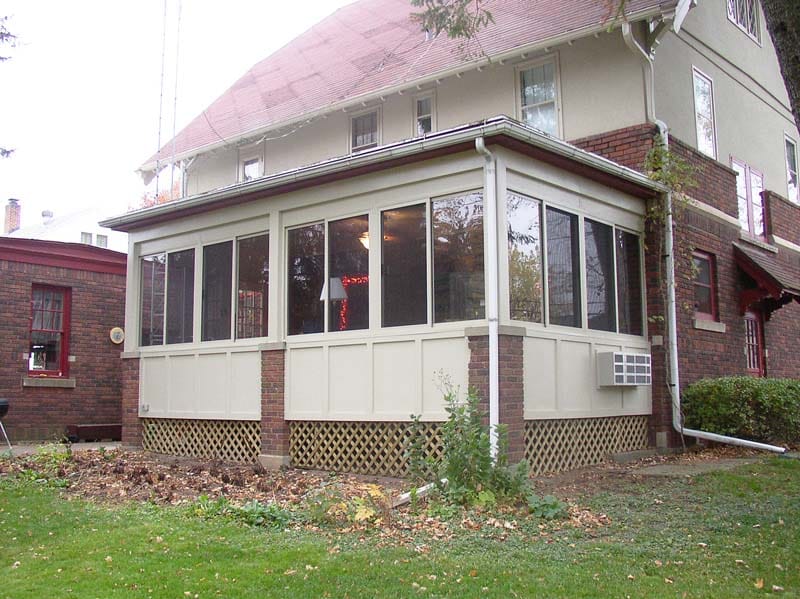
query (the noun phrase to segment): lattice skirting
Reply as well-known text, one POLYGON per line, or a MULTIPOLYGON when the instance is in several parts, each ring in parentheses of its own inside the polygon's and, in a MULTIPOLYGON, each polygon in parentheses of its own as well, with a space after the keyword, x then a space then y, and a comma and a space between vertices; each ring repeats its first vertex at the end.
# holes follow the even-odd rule
POLYGON ((600 463, 611 454, 643 449, 648 446, 648 416, 621 416, 620 417, 542 420, 530 420, 525 422, 525 458, 530 465, 532 475, 562 471, 600 463))
MULTIPOLYGON (((290 458, 292 466, 320 470, 400 477, 408 475, 408 458, 407 453, 411 430, 411 422, 345 422, 323 421, 293 421, 289 423, 290 433, 290 458)), ((426 454, 436 458, 441 457, 442 447, 440 432, 440 423, 423 423, 426 454)))
POLYGON ((159 453, 181 456, 221 460, 235 462, 252 463, 256 462, 260 453, 260 423, 256 421, 166 419, 142 418, 142 445, 144 449, 159 453))

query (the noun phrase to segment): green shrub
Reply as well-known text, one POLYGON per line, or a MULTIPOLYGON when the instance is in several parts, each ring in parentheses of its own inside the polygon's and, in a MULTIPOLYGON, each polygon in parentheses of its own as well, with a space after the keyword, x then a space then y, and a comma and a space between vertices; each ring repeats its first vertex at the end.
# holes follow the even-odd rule
POLYGON ((726 377, 715 379, 705 379, 691 385, 681 394, 686 427, 765 442, 781 442, 795 444, 800 442, 800 381, 789 379, 767 379, 751 377, 726 377))

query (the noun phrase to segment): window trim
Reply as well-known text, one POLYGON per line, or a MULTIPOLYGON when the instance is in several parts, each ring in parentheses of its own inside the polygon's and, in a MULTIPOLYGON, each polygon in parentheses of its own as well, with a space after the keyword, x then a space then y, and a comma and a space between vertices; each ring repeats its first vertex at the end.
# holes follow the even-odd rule
POLYGON ((350 154, 369 150, 381 146, 382 142, 382 111, 380 105, 349 114, 349 125, 348 146, 350 154), (356 147, 353 146, 353 125, 355 119, 372 113, 376 113, 376 141, 375 145, 370 144, 356 147))
POLYGON ((559 52, 553 52, 515 66, 515 107, 517 120, 524 124, 525 122, 523 114, 521 76, 523 71, 551 62, 554 67, 555 107, 556 113, 556 131, 552 134, 559 139, 563 139, 563 130, 562 92, 561 85, 559 52))
POLYGON ((30 320, 28 330, 28 349, 30 353, 30 343, 33 331, 33 294, 35 290, 46 290, 57 291, 63 294, 62 310, 61 343, 61 354, 59 358, 59 370, 31 370, 28 364, 26 368, 26 376, 30 378, 37 378, 64 379, 69 378, 69 351, 71 323, 71 302, 72 288, 36 283, 32 283, 30 290, 30 320))
POLYGON ((745 324, 745 370, 747 375, 761 378, 767 376, 766 367, 766 352, 764 330, 764 321, 763 312, 759 310, 747 309, 743 317, 745 324), (748 339, 748 321, 754 323, 755 344, 751 345, 748 339), (757 361, 757 368, 750 368, 749 363, 751 356, 751 347, 754 347, 757 353, 754 357, 757 361))
POLYGON ((798 163, 800 160, 798 157, 798 142, 786 132, 784 132, 784 151, 786 167, 786 171, 787 199, 794 204, 800 204, 800 171, 798 168, 798 163), (794 172, 796 181, 797 181, 795 197, 793 199, 790 192, 789 183, 791 172, 787 153, 786 152, 786 143, 793 145, 794 149, 794 172))
POLYGON ((729 22, 742 32, 755 43, 762 48, 762 43, 761 39, 762 35, 761 30, 762 18, 760 12, 760 3, 755 0, 744 0, 747 1, 751 1, 754 8, 757 35, 755 36, 740 23, 737 19, 737 15, 732 14, 731 10, 731 1, 727 0, 726 5, 726 14, 729 22))
POLYGON ((716 255, 702 250, 695 249, 692 253, 692 261, 696 258, 707 261, 709 268, 709 284, 698 283, 696 273, 692 280, 693 297, 695 287, 699 285, 708 288, 710 293, 711 312, 709 313, 694 310, 694 315, 695 319, 716 322, 720 322, 719 313, 717 275, 716 255))
POLYGON ((418 121, 420 116, 418 112, 418 102, 427 98, 431 99, 431 111, 430 115, 431 121, 431 134, 437 131, 437 101, 435 90, 429 90, 431 91, 422 92, 412 97, 412 110, 413 114, 412 127, 412 138, 423 137, 428 134, 420 134, 418 128, 418 121))
POLYGON ((716 112, 716 105, 713 79, 694 65, 692 65, 692 88, 694 119, 694 125, 697 151, 702 154, 710 157, 716 160, 718 156, 718 144, 716 127, 717 123, 716 112), (713 154, 707 154, 700 149, 700 140, 697 129, 698 121, 697 98, 695 91, 695 77, 698 77, 708 82, 710 89, 711 106, 712 146, 713 154))

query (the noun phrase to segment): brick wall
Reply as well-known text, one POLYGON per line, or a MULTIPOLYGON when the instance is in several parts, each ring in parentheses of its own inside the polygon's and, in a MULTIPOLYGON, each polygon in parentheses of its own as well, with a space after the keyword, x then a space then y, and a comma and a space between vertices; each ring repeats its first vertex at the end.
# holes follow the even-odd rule
POLYGON ((642 124, 608 132, 601 134, 577 139, 569 142, 582 149, 594 153, 641 172, 644 171, 644 166, 647 154, 652 146, 657 130, 655 126, 648 124, 642 124))
POLYGON ((288 457, 289 453, 289 433, 288 424, 284 417, 284 387, 285 365, 285 349, 262 351, 261 400, 261 452, 266 455, 288 457))
POLYGON ((127 446, 134 447, 141 447, 142 441, 142 426, 139 417, 139 384, 140 362, 139 358, 130 358, 126 357, 121 359, 122 408, 122 443, 127 446))
POLYGON ((800 205, 792 203, 787 199, 766 189, 762 194, 764 199, 767 216, 768 229, 770 233, 796 244, 800 245, 800 205))
POLYGON ((113 344, 108 337, 110 328, 124 325, 125 276, 36 265, 0 260, 0 304, 2 311, 0 322, 0 396, 10 400, 9 413, 3 421, 13 441, 60 438, 68 424, 100 424, 121 422, 120 346, 113 344), (27 364, 22 355, 29 352, 29 341, 31 288, 34 283, 70 288, 72 297, 69 355, 75 356, 75 361, 69 363, 69 377, 76 380, 76 388, 23 387, 22 382, 27 372, 27 364))

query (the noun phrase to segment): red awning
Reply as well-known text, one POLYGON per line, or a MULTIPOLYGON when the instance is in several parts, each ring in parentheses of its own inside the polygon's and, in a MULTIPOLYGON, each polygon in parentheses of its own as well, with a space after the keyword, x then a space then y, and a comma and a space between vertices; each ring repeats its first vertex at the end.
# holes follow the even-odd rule
POLYGON ((800 263, 795 265, 786 260, 781 260, 781 255, 734 243, 734 258, 738 267, 756 282, 756 287, 744 290, 740 296, 740 311, 743 315, 747 309, 757 302, 761 302, 766 316, 793 300, 800 302, 800 263))

